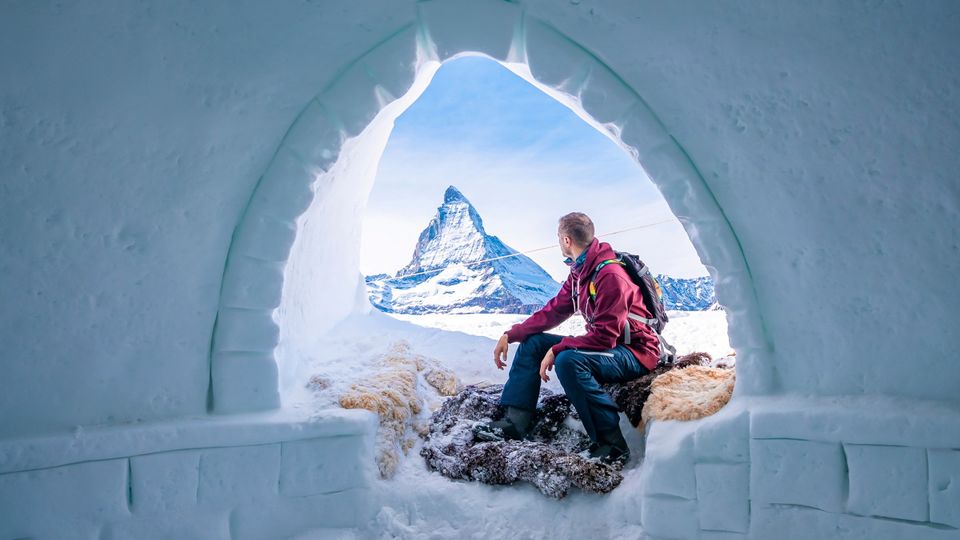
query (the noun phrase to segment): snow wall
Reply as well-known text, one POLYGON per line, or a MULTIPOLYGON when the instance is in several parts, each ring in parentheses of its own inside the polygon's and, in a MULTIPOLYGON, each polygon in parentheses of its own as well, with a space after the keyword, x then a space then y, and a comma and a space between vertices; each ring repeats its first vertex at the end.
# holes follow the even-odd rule
MULTIPOLYGON (((728 413, 653 441, 643 509, 644 526, 666 537, 718 530, 761 537, 787 521, 828 530, 842 520, 848 528, 954 536, 960 524, 959 392, 956 273, 960 268, 960 183, 957 179, 960 8, 952 2, 797 5, 786 2, 731 2, 690 7, 651 2, 433 2, 326 2, 319 5, 171 2, 161 8, 117 2, 86 6, 36 2, 0 7, 0 144, 3 376, 0 380, 0 507, 6 515, 31 516, 24 486, 43 494, 95 480, 110 502, 75 519, 98 525, 136 511, 135 479, 173 469, 208 489, 184 489, 187 508, 234 480, 268 489, 277 507, 296 515, 287 497, 366 488, 361 465, 356 480, 338 484, 326 477, 291 487, 296 470, 337 452, 282 452, 283 445, 323 445, 330 434, 367 444, 369 418, 331 413, 330 428, 301 426, 277 413, 219 414, 276 410, 285 364, 310 351, 310 337, 363 305, 356 264, 361 213, 392 119, 420 92, 439 62, 461 52, 486 54, 537 83, 633 153, 658 185, 716 280, 738 355, 738 397, 728 413), (690 510, 700 512, 688 531, 661 517, 690 510), (235 479, 237 464, 277 474, 235 479), (873 474, 896 466, 902 478, 873 474)), ((228 500, 215 508, 247 508, 232 531, 262 504, 228 500)))

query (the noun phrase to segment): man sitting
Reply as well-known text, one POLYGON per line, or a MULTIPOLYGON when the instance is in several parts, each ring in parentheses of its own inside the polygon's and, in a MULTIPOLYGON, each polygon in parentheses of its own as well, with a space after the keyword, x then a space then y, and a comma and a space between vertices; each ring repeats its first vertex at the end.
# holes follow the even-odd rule
POLYGON ((523 322, 513 326, 501 336, 494 350, 494 362, 501 371, 506 364, 508 343, 520 342, 499 402, 506 408, 505 418, 475 427, 476 436, 486 440, 521 439, 528 435, 539 394, 541 381, 549 381, 548 372, 554 369, 567 396, 575 408, 591 441, 589 456, 607 463, 628 461, 629 450, 620 429, 618 408, 610 396, 600 388, 602 383, 623 382, 640 377, 656 367, 660 357, 658 336, 651 328, 630 318, 653 318, 644 304, 642 293, 620 264, 603 263, 617 257, 612 248, 594 237, 594 224, 584 213, 573 212, 560 218, 558 232, 560 250, 570 268, 570 273, 557 295, 523 322), (586 334, 582 336, 561 336, 544 332, 557 326, 574 314, 580 314, 586 319, 586 334))

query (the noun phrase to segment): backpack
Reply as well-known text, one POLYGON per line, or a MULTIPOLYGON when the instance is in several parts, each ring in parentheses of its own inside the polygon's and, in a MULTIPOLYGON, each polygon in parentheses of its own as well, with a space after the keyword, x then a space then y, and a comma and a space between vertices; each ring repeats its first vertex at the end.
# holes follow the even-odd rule
POLYGON ((663 328, 669 320, 663 300, 663 294, 661 286, 648 267, 636 255, 626 252, 614 251, 618 258, 601 261, 594 270, 589 283, 588 290, 590 297, 595 299, 596 293, 595 280, 600 270, 607 264, 618 264, 624 267, 631 280, 638 286, 642 295, 644 305, 649 313, 653 316, 650 320, 629 312, 624 331, 624 345, 630 345, 630 321, 634 320, 649 326, 658 337, 660 352, 660 365, 669 365, 674 362, 676 355, 676 349, 667 343, 662 335, 663 328))

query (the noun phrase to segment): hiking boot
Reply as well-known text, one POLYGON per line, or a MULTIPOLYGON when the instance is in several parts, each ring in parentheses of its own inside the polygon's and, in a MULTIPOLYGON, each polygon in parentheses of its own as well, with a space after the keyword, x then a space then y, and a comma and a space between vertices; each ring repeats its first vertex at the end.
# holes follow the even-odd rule
POLYGON ((473 427, 473 433, 478 439, 486 441, 520 440, 524 439, 528 433, 532 417, 532 412, 514 407, 508 405, 506 415, 502 419, 483 424, 478 424, 473 427))
POLYGON ((593 454, 595 454, 598 450, 600 445, 595 442, 591 442, 588 448, 577 454, 585 459, 592 459, 593 454))
POLYGON ((618 426, 614 429, 599 434, 599 441, 591 444, 589 451, 589 459, 597 459, 602 462, 609 465, 615 463, 625 464, 629 460, 630 452, 626 442, 618 426))
POLYGON ((478 423, 473 428, 474 436, 478 439, 485 441, 519 440, 524 438, 525 434, 520 431, 513 422, 505 418, 503 419, 487 423, 478 423))
POLYGON ((612 465, 616 463, 624 464, 629 460, 630 454, 629 449, 607 444, 597 445, 597 447, 589 452, 589 459, 595 459, 607 465, 612 465))

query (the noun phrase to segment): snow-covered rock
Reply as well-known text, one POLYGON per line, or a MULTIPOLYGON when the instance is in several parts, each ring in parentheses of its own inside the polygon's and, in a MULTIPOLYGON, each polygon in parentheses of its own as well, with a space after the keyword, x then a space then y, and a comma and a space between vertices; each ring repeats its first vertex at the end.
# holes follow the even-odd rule
POLYGON ((503 243, 498 237, 487 234, 479 213, 456 187, 449 186, 444 195, 444 201, 433 218, 421 234, 410 262, 391 279, 383 274, 367 278, 371 302, 382 311, 410 314, 425 313, 532 313, 541 307, 560 290, 560 285, 534 261, 503 243))
POLYGON ((712 279, 708 276, 687 279, 683 278, 674 278, 664 275, 656 275, 663 291, 665 305, 668 310, 691 311, 700 311, 713 309, 717 303, 714 291, 714 285, 712 279))

